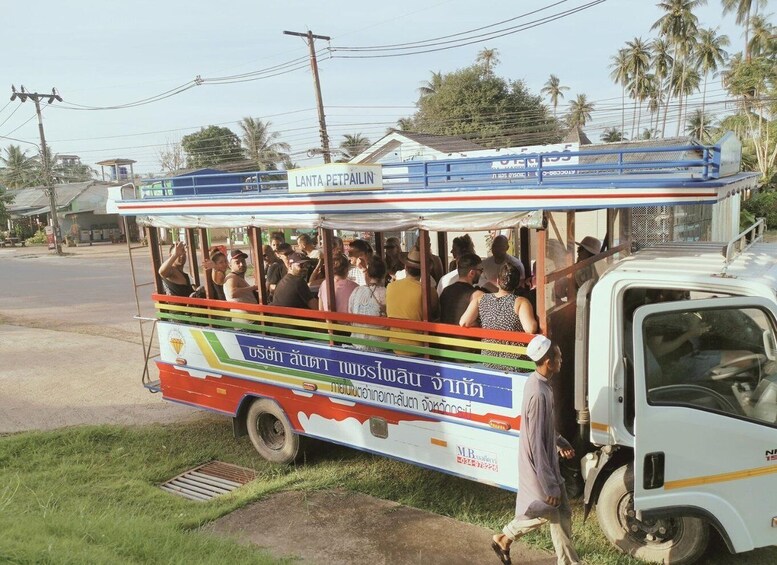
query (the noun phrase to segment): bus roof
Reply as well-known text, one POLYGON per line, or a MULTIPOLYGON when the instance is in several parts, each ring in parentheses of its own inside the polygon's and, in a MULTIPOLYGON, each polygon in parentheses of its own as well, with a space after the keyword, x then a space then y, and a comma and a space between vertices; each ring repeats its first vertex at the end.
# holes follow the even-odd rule
POLYGON ((332 164, 310 169, 208 174, 149 180, 139 187, 137 199, 117 201, 117 207, 121 215, 138 216, 139 222, 158 227, 318 227, 373 231, 394 231, 420 228, 434 231, 495 229, 531 224, 541 210, 577 210, 687 204, 713 204, 739 192, 756 187, 757 173, 738 173, 741 147, 737 139, 728 134, 715 146, 681 145, 540 153, 377 165, 332 164))

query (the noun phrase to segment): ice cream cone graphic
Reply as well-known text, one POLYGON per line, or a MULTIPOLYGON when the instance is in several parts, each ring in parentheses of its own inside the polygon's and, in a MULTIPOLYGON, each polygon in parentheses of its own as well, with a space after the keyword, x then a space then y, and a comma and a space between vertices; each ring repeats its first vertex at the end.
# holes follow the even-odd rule
POLYGON ((169 335, 168 341, 177 355, 179 355, 185 343, 182 336, 177 332, 171 332, 169 335))

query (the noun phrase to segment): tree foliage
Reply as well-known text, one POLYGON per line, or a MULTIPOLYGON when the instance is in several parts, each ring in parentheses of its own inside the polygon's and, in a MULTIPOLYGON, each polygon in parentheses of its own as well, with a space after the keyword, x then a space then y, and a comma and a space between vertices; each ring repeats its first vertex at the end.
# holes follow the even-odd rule
POLYGON ((247 156, 251 161, 255 162, 260 169, 271 170, 277 169, 277 164, 281 163, 289 157, 288 153, 291 148, 289 144, 279 141, 280 133, 271 131, 271 121, 264 122, 260 119, 255 119, 251 117, 246 117, 241 120, 240 125, 243 133, 242 138, 243 146, 247 156))
POLYGON ((343 140, 339 146, 339 152, 342 157, 336 161, 338 162, 347 162, 360 154, 371 145, 371 141, 360 133, 355 134, 345 134, 343 140))
POLYGON ((7 205, 13 203, 14 196, 8 193, 6 188, 0 185, 0 224, 4 224, 8 218, 7 205))
POLYGON ((4 149, 4 153, 0 158, 0 183, 9 188, 14 189, 35 186, 40 177, 40 167, 39 162, 35 156, 30 156, 17 145, 9 145, 4 149))
MULTIPOLYGON (((500 147, 557 142, 560 138, 558 123, 550 114, 540 96, 530 93, 522 81, 510 81, 487 72, 482 64, 477 64, 442 75, 433 72, 432 79, 422 92, 417 102, 418 109, 412 118, 412 127, 415 131, 441 135, 461 136, 488 147, 500 147)), ((402 126, 404 130, 410 123, 403 121, 402 126)))
POLYGON ((195 168, 205 167, 242 160, 244 156, 238 136, 228 128, 213 125, 199 129, 200 131, 184 136, 180 142, 186 154, 188 167, 195 168))
POLYGON ((183 169, 186 167, 186 154, 180 142, 176 142, 168 141, 164 148, 160 149, 158 152, 158 158, 161 169, 167 173, 174 173, 183 169))

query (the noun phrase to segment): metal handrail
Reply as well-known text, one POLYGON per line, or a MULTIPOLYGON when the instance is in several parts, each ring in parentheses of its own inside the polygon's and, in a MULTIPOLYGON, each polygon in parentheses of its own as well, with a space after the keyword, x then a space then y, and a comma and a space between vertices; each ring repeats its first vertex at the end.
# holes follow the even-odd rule
POLYGON ((758 218, 754 224, 730 240, 722 250, 724 258, 724 266, 721 274, 725 274, 729 265, 741 254, 755 244, 763 239, 766 229, 765 218, 758 218))

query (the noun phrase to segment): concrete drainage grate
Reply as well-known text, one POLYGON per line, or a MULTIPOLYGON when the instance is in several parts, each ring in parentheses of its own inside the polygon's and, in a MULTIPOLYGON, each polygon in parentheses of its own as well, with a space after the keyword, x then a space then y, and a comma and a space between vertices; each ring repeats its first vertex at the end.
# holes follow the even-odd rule
POLYGON ((163 490, 196 501, 207 501, 215 497, 232 491, 252 481, 257 477, 254 470, 216 461, 205 464, 188 471, 160 485, 163 490))

